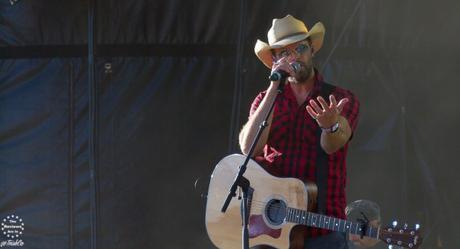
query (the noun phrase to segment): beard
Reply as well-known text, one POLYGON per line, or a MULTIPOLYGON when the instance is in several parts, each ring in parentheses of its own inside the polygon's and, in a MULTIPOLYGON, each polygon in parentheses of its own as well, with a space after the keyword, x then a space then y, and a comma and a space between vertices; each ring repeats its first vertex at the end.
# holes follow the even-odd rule
POLYGON ((295 83, 300 84, 301 84, 309 79, 310 79, 313 74, 313 64, 311 59, 308 63, 300 62, 302 61, 297 61, 300 65, 301 66, 299 71, 295 74, 294 79, 295 77, 295 83))

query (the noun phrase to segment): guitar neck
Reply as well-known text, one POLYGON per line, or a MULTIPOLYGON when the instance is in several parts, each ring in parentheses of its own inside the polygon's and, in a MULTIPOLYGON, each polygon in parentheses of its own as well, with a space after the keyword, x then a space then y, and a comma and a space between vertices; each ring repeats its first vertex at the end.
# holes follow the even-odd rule
MULTIPOLYGON (((288 208, 287 213, 286 220, 289 222, 319 228, 341 232, 361 235, 362 231, 361 224, 357 222, 353 222, 337 218, 314 213, 298 209, 292 208, 288 208)), ((364 236, 379 239, 379 229, 371 226, 367 226, 364 236)))

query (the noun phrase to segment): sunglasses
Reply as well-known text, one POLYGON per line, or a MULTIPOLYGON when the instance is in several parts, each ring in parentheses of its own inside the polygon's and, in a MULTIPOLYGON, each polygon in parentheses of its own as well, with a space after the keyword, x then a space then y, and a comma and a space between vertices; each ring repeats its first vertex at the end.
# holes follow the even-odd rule
POLYGON ((300 56, 310 49, 310 46, 307 44, 300 44, 292 50, 286 49, 280 51, 276 56, 276 58, 283 58, 291 56, 294 52, 297 56, 300 56))

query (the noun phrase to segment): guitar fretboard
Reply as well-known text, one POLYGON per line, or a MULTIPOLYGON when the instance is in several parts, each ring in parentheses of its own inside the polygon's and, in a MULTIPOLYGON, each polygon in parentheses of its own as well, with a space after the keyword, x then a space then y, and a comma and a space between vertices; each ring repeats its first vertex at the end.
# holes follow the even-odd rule
MULTIPOLYGON (((306 225, 307 226, 320 228, 329 230, 342 232, 356 234, 360 235, 362 232, 361 224, 357 222, 353 222, 337 218, 314 213, 298 209, 292 208, 287 208, 287 213, 286 220, 293 223, 306 225)), ((379 233, 378 229, 371 226, 368 226, 364 234, 364 236, 375 238, 378 238, 379 233)))

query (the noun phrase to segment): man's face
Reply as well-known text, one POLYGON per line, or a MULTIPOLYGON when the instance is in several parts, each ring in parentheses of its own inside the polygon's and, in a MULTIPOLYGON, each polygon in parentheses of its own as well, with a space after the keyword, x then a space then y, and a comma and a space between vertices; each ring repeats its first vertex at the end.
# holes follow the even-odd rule
POLYGON ((290 62, 296 61, 301 67, 294 77, 298 83, 304 82, 310 78, 312 74, 313 70, 313 61, 312 63, 313 52, 309 43, 307 40, 304 40, 299 42, 294 43, 282 48, 274 49, 274 56, 273 60, 277 61, 283 58, 285 58, 290 62))
MULTIPOLYGON (((366 248, 370 248, 377 244, 380 241, 375 239, 367 237, 363 237, 363 239, 362 240, 360 235, 350 234, 349 235, 349 239, 353 244, 355 246, 358 248, 362 249, 366 248)), ((371 226, 376 227, 380 226, 378 220, 373 220, 369 222, 370 227, 371 226)))

